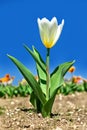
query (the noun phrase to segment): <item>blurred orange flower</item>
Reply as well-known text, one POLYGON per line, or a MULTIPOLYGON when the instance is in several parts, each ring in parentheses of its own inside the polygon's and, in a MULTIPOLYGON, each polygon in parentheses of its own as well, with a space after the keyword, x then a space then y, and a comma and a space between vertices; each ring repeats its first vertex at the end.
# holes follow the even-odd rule
POLYGON ((72 79, 73 83, 83 83, 83 78, 80 76, 74 76, 72 79))
POLYGON ((68 72, 73 73, 75 71, 75 67, 73 65, 68 71, 68 72))
POLYGON ((11 85, 15 77, 10 77, 10 74, 6 74, 4 77, 0 78, 0 82, 1 84, 6 86, 7 85, 11 85))
POLYGON ((0 82, 4 83, 2 82, 8 82, 10 79, 10 75, 8 74, 6 74, 5 77, 0 78, 0 82))

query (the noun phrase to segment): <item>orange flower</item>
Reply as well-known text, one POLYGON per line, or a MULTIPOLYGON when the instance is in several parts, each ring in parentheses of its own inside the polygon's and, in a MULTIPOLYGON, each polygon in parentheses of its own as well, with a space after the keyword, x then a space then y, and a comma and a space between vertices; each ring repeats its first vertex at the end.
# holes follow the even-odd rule
POLYGON ((6 86, 7 85, 11 85, 15 77, 10 77, 10 74, 6 74, 4 77, 0 78, 0 82, 1 84, 6 86))
POLYGON ((68 72, 73 73, 75 71, 75 67, 73 65, 68 71, 68 72))
POLYGON ((75 83, 82 83, 83 81, 82 77, 80 76, 74 76, 72 80, 74 84, 75 83))
POLYGON ((6 77, 0 78, 0 82, 3 83, 4 82, 8 82, 10 80, 10 76, 11 75, 7 74, 4 76, 6 77))

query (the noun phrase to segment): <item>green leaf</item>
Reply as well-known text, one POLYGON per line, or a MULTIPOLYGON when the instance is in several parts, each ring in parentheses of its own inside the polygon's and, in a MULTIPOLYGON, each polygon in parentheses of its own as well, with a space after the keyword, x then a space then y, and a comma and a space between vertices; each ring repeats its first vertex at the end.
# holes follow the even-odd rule
POLYGON ((32 89, 29 85, 26 85, 26 92, 27 94, 31 94, 33 90, 32 89))
MULTIPOLYGON (((44 72, 42 68, 41 68, 39 64, 36 63, 36 66, 39 79, 40 86, 44 94, 46 95, 46 72, 44 72)), ((42 65, 42 67, 43 65, 45 70, 46 70, 46 66, 44 62, 41 57, 40 53, 33 47, 33 51, 35 55, 39 61, 42 65)))
POLYGON ((53 74, 50 79, 51 81, 50 93, 50 97, 54 97, 54 94, 57 94, 54 92, 57 92, 57 89, 60 88, 60 87, 63 83, 63 78, 62 73, 57 70, 56 73, 53 74))
POLYGON ((56 94, 58 90, 58 88, 55 92, 54 96, 49 99, 45 104, 42 109, 42 113, 43 117, 45 117, 49 116, 50 118, 51 114, 52 108, 55 98, 56 94))
POLYGON ((85 80, 83 83, 83 86, 86 92, 87 92, 87 82, 85 80))
POLYGON ((17 67, 24 77, 29 84, 30 86, 33 90, 35 94, 41 102, 43 105, 46 101, 45 97, 40 87, 32 73, 18 60, 12 56, 8 55, 8 56, 13 62, 17 67))
POLYGON ((46 71, 45 66, 43 60, 42 61, 40 54, 38 58, 37 57, 34 52, 29 49, 26 45, 24 45, 25 49, 29 52, 36 62, 42 69, 45 73, 46 71))
POLYGON ((73 62, 66 62, 60 65, 55 69, 51 75, 51 83, 50 92, 50 96, 53 96, 54 97, 55 92, 57 88, 61 86, 63 83, 63 78, 66 73, 70 67, 74 64, 75 61, 71 61, 73 62))
POLYGON ((44 68, 46 71, 46 67, 45 63, 42 58, 40 54, 36 49, 34 46, 32 46, 34 54, 37 58, 40 63, 44 68))
POLYGON ((5 87, 5 92, 9 97, 13 97, 13 89, 15 88, 8 86, 5 87))
POLYGON ((52 110, 52 107, 55 99, 55 97, 60 86, 62 85, 63 81, 63 77, 67 71, 72 65, 74 62, 68 62, 63 64, 62 64, 55 69, 54 71, 51 75, 51 81, 50 94, 50 98, 44 105, 42 109, 42 113, 43 117, 45 117, 49 116, 49 118, 52 110))
POLYGON ((32 56, 36 62, 37 74, 38 74, 40 86, 44 94, 46 95, 46 67, 45 63, 41 57, 40 53, 39 53, 33 45, 32 49, 33 47, 33 53, 25 44, 24 46, 27 50, 32 56))
POLYGON ((4 97, 6 94, 4 90, 5 87, 1 86, 0 87, 0 97, 4 97))
POLYGON ((36 96, 32 90, 32 92, 30 96, 30 101, 32 105, 36 108, 36 96))
POLYGON ((41 107, 42 105, 40 101, 34 93, 33 91, 30 96, 30 101, 33 106, 34 106, 37 111, 37 112, 41 112, 41 107))

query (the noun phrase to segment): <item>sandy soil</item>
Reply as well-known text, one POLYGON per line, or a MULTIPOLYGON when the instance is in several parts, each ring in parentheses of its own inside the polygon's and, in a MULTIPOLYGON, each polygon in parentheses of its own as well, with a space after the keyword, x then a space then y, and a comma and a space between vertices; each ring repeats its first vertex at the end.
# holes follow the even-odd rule
POLYGON ((40 115, 42 114, 36 114, 36 113, 29 101, 29 97, 16 97, 11 99, 7 98, 6 99, 0 98, 0 130, 87 130, 87 93, 83 92, 84 93, 76 93, 72 95, 65 96, 61 95, 57 95, 56 98, 55 103, 54 101, 53 111, 52 111, 54 115, 52 118, 44 118, 40 115))

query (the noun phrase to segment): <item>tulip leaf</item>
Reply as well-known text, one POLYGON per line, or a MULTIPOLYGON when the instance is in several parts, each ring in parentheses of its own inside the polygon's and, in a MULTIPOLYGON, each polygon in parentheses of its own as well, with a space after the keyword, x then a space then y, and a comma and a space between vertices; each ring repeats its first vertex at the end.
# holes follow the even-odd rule
POLYGON ((54 96, 56 89, 62 85, 63 83, 63 78, 66 73, 70 67, 74 64, 75 61, 71 61, 73 62, 67 62, 60 65, 54 70, 50 77, 51 77, 51 83, 50 92, 50 96, 54 96))
MULTIPOLYGON (((39 79, 40 85, 41 88, 44 94, 46 95, 46 72, 44 72, 40 66, 40 64, 39 66, 36 62, 36 66, 39 79)), ((45 70, 46 70, 46 66, 40 55, 38 51, 33 47, 34 54, 35 54, 38 59, 41 63, 42 64, 43 64, 45 70)))
POLYGON ((34 46, 32 46, 33 50, 34 53, 40 63, 40 65, 41 63, 44 68, 45 69, 46 69, 45 66, 46 68, 45 63, 42 58, 40 54, 36 49, 34 46))
POLYGON ((37 111, 37 112, 41 112, 41 109, 42 105, 40 101, 34 93, 34 91, 33 91, 30 96, 30 101, 31 103, 37 111))
POLYGON ((36 62, 42 69, 45 73, 46 72, 45 67, 43 60, 42 60, 40 55, 39 54, 39 58, 36 56, 34 52, 29 49, 26 45, 24 45, 25 49, 29 52, 36 62))
POLYGON ((30 95, 30 101, 35 108, 36 108, 36 98, 37 98, 33 91, 32 92, 30 95))
POLYGON ((52 110, 52 108, 55 98, 56 94, 58 90, 58 87, 57 90, 55 92, 54 96, 49 99, 45 104, 42 109, 42 113, 43 117, 45 117, 49 116, 49 118, 52 110))
POLYGON ((17 67, 24 77, 30 86, 33 90, 35 94, 41 102, 43 105, 46 101, 45 97, 38 83, 33 75, 29 70, 30 69, 28 69, 18 60, 14 57, 9 55, 8 56, 13 62, 17 67))

